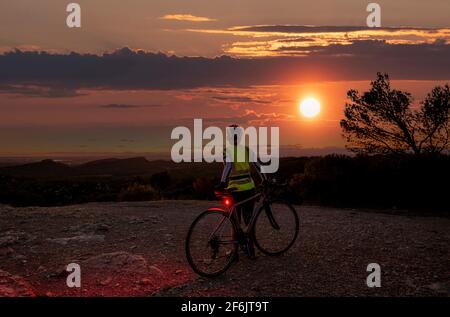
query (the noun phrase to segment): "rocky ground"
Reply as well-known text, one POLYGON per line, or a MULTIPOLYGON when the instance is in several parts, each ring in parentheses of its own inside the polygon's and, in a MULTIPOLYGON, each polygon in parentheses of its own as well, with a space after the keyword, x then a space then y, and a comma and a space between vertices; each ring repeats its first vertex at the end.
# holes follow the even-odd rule
POLYGON ((446 218, 397 215, 353 210, 316 207, 298 207, 301 224, 298 241, 288 253, 280 257, 269 257, 258 254, 256 261, 243 257, 224 275, 215 279, 200 278, 190 270, 184 255, 184 240, 189 225, 199 212, 218 203, 195 201, 159 201, 131 203, 93 203, 66 207, 14 208, 0 205, 0 296, 389 296, 450 296, 450 219, 446 218), (66 283, 67 272, 65 268, 68 263, 77 263, 82 267, 81 288, 67 288, 66 283), (374 262, 381 265, 381 288, 368 288, 366 284, 367 265, 374 262))

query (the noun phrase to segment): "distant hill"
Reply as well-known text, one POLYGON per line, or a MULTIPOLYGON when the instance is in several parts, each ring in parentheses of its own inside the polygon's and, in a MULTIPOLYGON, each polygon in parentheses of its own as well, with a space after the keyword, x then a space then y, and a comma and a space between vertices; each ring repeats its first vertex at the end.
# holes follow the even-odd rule
POLYGON ((144 176, 170 169, 176 168, 176 164, 172 162, 160 160, 154 161, 149 161, 143 157, 119 159, 114 158, 91 161, 77 166, 71 166, 48 159, 38 162, 23 164, 14 166, 0 167, 0 175, 5 175, 17 177, 24 177, 31 178, 35 177, 42 178, 61 178, 87 176, 131 176, 140 175, 144 176))
MULTIPOLYGON (((150 161, 143 157, 122 158, 114 158, 102 159, 91 161, 78 165, 69 165, 49 159, 36 162, 17 165, 0 167, 0 175, 5 175, 14 177, 58 179, 67 178, 90 177, 116 177, 139 176, 148 176, 159 172, 168 171, 173 179, 184 178, 211 177, 220 176, 222 171, 222 163, 175 163, 171 161, 160 160, 150 161)), ((305 162, 308 158, 288 158, 281 158, 280 171, 277 173, 282 176, 289 175, 294 171, 302 171, 305 162)))
POLYGON ((48 159, 39 162, 29 163, 21 165, 13 166, 9 166, 0 168, 0 175, 6 175, 20 177, 67 177, 73 175, 73 171, 68 165, 48 159))
POLYGON ((136 157, 134 158, 117 159, 115 158, 98 160, 89 162, 73 167, 77 175, 110 175, 115 176, 138 175, 146 175, 161 171, 174 166, 174 163, 167 161, 160 160, 154 161, 149 161, 143 157, 136 157))

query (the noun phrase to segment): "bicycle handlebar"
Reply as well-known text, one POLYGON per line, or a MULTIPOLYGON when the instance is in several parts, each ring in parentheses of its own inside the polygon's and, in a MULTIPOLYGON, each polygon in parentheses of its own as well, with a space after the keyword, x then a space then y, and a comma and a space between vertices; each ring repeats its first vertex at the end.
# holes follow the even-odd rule
POLYGON ((288 185, 288 182, 279 183, 275 181, 267 181, 263 182, 260 186, 276 187, 280 188, 289 186, 288 185))

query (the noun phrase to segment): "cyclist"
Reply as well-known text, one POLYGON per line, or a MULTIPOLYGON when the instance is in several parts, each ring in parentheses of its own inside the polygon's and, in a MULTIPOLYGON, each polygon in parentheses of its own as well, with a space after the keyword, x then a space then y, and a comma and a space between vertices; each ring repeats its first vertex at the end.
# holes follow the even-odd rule
MULTIPOLYGON (((255 195, 255 185, 250 172, 251 165, 253 165, 258 173, 262 181, 267 181, 266 175, 261 172, 261 167, 255 155, 253 160, 249 159, 255 154, 250 152, 249 148, 241 143, 243 134, 243 129, 236 124, 234 124, 227 127, 227 138, 228 142, 231 146, 227 147, 224 151, 224 167, 220 183, 216 188, 218 190, 226 189, 232 192, 233 199, 236 204, 255 195), (243 153, 242 158, 237 154, 243 153)), ((236 219, 239 226, 239 236, 235 237, 240 241, 247 241, 242 245, 246 254, 251 258, 255 258, 255 252, 253 242, 250 237, 246 237, 241 227, 241 217, 243 218, 245 225, 248 225, 252 216, 255 202, 254 199, 236 207, 237 216, 236 219)))

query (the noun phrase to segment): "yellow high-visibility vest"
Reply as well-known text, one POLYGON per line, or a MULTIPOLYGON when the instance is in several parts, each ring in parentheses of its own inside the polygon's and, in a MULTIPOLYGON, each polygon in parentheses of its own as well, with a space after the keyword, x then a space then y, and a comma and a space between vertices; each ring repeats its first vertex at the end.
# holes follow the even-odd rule
MULTIPOLYGON (((249 150, 247 147, 240 145, 232 147, 234 148, 234 158, 232 163, 233 165, 232 169, 228 178, 228 184, 227 189, 237 191, 244 191, 252 189, 256 187, 250 174, 249 150), (245 154, 244 161, 240 162, 238 160, 238 151, 244 151, 245 154)), ((227 157, 233 157, 232 151, 228 151, 231 149, 226 149, 227 153, 227 157)))

